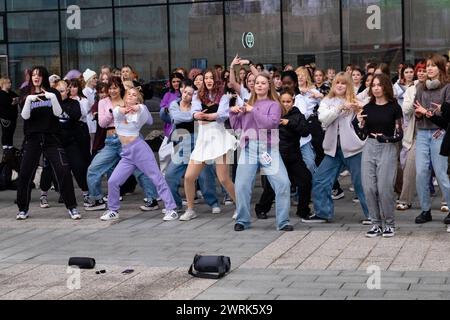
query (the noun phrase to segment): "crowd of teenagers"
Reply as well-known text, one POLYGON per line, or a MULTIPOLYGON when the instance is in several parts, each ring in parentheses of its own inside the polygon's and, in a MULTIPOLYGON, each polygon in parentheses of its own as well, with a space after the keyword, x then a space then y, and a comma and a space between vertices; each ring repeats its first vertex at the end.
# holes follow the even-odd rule
MULTIPOLYGON (((141 134, 141 127, 153 124, 153 118, 144 102, 152 96, 152 87, 141 85, 136 72, 128 65, 117 71, 105 66, 98 72, 88 69, 82 73, 72 69, 63 79, 57 75, 50 75, 45 67, 37 66, 27 71, 27 78, 18 95, 12 91, 10 79, 0 79, 0 113, 4 156, 13 150, 13 139, 19 112, 24 121, 24 135, 17 189, 18 221, 29 218, 32 187, 38 167, 42 167, 39 186, 41 208, 49 208, 48 193, 53 184, 72 219, 80 220, 73 180, 79 185, 85 211, 102 211, 101 221, 118 220, 122 196, 138 182, 146 197, 139 210, 148 211, 158 210, 163 202, 163 221, 188 221, 196 218, 199 212, 195 205, 201 196, 215 214, 221 213, 220 205, 236 205, 234 231, 242 231, 251 227, 253 211, 258 219, 266 219, 274 203, 277 230, 290 232, 294 229, 290 219, 291 204, 295 205, 297 216, 305 223, 327 223, 334 219, 334 202, 345 196, 338 179, 341 175, 350 174, 354 199, 362 208, 361 224, 370 226, 366 237, 392 237, 395 233, 395 210, 410 210, 417 193, 421 211, 414 221, 419 224, 432 221, 431 200, 436 182, 441 192, 441 212, 447 212, 450 201, 449 161, 450 137, 447 133, 450 122, 450 92, 449 61, 447 56, 434 54, 414 64, 401 63, 392 80, 388 64, 368 61, 364 67, 349 64, 345 71, 322 70, 311 64, 294 69, 290 64, 282 70, 264 70, 264 66, 236 56, 228 69, 219 66, 206 70, 177 68, 170 76, 162 95, 159 116, 164 123, 163 131, 166 138, 161 148, 169 148, 169 159, 164 166, 155 159, 154 152, 141 134), (263 193, 253 208, 251 199, 258 170, 261 174, 263 193), (107 192, 101 188, 103 178, 107 178, 107 192), (184 185, 185 202, 179 193, 184 185), (222 187, 217 189, 216 178, 222 187)), ((450 233, 450 213, 444 220, 450 233)))

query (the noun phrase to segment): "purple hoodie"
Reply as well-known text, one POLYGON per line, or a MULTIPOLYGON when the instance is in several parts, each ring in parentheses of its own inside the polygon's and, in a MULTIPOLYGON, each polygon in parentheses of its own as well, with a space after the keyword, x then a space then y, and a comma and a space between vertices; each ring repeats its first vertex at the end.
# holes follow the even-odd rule
POLYGON ((274 129, 278 129, 281 117, 281 107, 279 102, 268 99, 260 100, 255 102, 252 112, 246 113, 236 113, 230 112, 229 116, 231 127, 235 130, 242 130, 241 139, 240 138, 241 148, 244 148, 246 144, 246 140, 252 140, 267 141, 269 145, 278 144, 279 140, 278 135, 272 136, 270 130, 274 129))
MULTIPOLYGON (((173 101, 177 101, 180 97, 180 96, 179 92, 172 92, 168 91, 164 96, 162 100, 161 101, 160 106, 161 110, 160 111, 160 115, 164 114, 162 109, 166 108, 169 109, 170 105, 173 101)), ((169 136, 172 131, 172 124, 168 122, 161 116, 162 120, 165 122, 164 125, 164 132, 165 136, 169 136)))

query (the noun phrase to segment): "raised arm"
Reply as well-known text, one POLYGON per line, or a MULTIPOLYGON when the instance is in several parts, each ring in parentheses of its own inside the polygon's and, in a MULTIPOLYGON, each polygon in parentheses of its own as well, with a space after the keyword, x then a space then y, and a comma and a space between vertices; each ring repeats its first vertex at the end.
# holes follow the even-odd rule
POLYGON ((229 82, 232 87, 236 92, 239 96, 241 87, 239 83, 236 80, 236 76, 234 67, 237 65, 241 65, 239 63, 240 59, 236 56, 233 60, 230 66, 230 77, 229 82))

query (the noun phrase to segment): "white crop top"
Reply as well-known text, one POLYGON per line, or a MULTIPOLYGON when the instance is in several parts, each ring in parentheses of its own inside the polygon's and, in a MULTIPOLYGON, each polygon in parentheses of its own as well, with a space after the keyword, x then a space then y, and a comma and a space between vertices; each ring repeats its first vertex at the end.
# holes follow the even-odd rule
POLYGON ((123 115, 120 111, 120 106, 115 107, 113 111, 115 128, 118 135, 122 136, 131 137, 138 137, 141 129, 144 124, 152 125, 153 121, 152 117, 145 105, 140 105, 139 109, 136 113, 123 115))

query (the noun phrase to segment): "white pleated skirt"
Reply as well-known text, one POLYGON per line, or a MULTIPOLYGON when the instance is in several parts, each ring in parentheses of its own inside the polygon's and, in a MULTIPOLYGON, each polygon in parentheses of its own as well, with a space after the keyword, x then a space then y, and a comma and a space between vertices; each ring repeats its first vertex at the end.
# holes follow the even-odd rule
POLYGON ((223 124, 216 121, 200 125, 195 146, 190 159, 194 161, 204 162, 207 161, 214 160, 226 154, 230 151, 235 151, 238 145, 238 140, 230 133, 226 130, 223 124))

